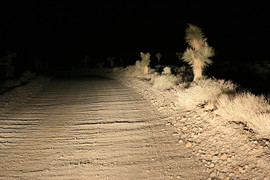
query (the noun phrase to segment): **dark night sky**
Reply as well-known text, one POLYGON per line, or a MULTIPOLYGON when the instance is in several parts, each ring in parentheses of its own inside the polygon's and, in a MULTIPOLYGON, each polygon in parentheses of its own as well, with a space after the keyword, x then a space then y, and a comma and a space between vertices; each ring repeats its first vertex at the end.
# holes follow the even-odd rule
POLYGON ((223 3, 219 1, 206 4, 204 0, 199 3, 191 2, 181 3, 150 1, 113 1, 109 2, 92 0, 87 3, 84 1, 63 2, 45 1, 36 1, 32 3, 24 1, 1 3, 0 8, 0 38, 1 52, 6 49, 10 49, 32 55, 42 56, 50 58, 55 57, 67 58, 81 56, 85 54, 100 56, 119 55, 131 56, 141 51, 149 51, 153 53, 160 52, 175 54, 176 51, 181 52, 185 51, 186 45, 184 39, 184 33, 188 22, 200 26, 208 39, 208 43, 215 48, 218 55, 224 58, 269 58, 268 47, 270 26, 270 22, 267 18, 267 8, 266 4, 245 3, 238 5, 231 3, 223 3))

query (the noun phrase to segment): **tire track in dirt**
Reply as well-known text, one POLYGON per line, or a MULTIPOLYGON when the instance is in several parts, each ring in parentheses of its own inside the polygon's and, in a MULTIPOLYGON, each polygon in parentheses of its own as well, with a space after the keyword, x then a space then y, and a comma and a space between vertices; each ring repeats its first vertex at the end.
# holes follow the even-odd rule
POLYGON ((36 95, 28 99, 25 103, 9 112, 2 113, 0 117, 0 178, 5 179, 119 179, 207 179, 207 174, 203 172, 203 168, 199 167, 190 153, 177 144, 178 139, 173 135, 173 127, 167 126, 165 120, 139 95, 116 81, 104 78, 91 77, 87 78, 60 78, 52 80, 48 86, 36 95))

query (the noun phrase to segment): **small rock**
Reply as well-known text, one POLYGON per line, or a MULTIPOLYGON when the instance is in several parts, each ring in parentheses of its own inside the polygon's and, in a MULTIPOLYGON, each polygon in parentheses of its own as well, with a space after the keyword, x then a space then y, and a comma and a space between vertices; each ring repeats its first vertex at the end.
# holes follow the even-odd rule
POLYGON ((246 130, 244 130, 243 129, 242 134, 250 134, 250 131, 246 130))
POLYGON ((192 147, 192 143, 191 142, 188 142, 185 144, 185 148, 191 148, 192 147))
POLYGON ((211 179, 212 178, 216 177, 216 172, 212 172, 210 175, 211 179))
POLYGON ((173 125, 176 127, 178 127, 182 125, 182 123, 178 121, 179 122, 177 122, 173 125))
POLYGON ((228 155, 226 154, 222 154, 220 157, 221 160, 226 160, 228 157, 228 155))
POLYGON ((218 156, 214 156, 212 159, 212 162, 216 163, 216 162, 220 161, 219 160, 218 156))
POLYGON ((239 172, 243 174, 243 173, 247 172, 242 168, 239 168, 239 172))
POLYGON ((215 165, 216 164, 212 163, 207 167, 213 168, 215 165))
POLYGON ((187 127, 183 127, 182 130, 186 132, 187 130, 188 132, 188 128, 187 127))

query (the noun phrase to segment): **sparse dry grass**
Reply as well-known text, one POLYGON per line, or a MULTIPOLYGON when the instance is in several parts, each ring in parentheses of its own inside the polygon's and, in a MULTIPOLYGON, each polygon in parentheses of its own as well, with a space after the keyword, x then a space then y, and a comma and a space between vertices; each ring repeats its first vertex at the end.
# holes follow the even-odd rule
POLYGON ((153 81, 153 88, 156 89, 163 90, 172 88, 178 81, 178 78, 176 76, 172 75, 163 75, 156 77, 153 81))
POLYGON ((123 75, 127 76, 128 77, 132 77, 141 76, 145 73, 143 73, 143 69, 140 64, 141 63, 136 63, 135 65, 131 65, 127 67, 123 70, 123 75))
POLYGON ((215 103, 218 97, 223 93, 227 93, 235 90, 236 89, 236 85, 229 81, 211 79, 207 79, 205 80, 200 80, 196 82, 194 82, 187 88, 177 93, 178 97, 178 102, 179 106, 184 108, 187 109, 192 109, 201 104, 206 104, 215 103))
POLYGON ((216 114, 217 114, 230 121, 238 121, 246 123, 248 127, 249 127, 253 130, 261 135, 270 137, 270 105, 266 98, 263 96, 255 96, 255 95, 248 92, 244 93, 238 94, 233 97, 231 97, 227 95, 222 95, 218 100, 216 114))

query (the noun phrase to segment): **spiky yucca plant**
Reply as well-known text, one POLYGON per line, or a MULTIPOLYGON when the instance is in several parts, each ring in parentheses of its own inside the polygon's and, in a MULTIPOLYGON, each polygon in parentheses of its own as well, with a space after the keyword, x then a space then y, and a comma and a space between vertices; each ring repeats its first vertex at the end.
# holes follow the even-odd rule
POLYGON ((189 46, 183 54, 182 59, 186 62, 192 67, 194 75, 193 81, 195 81, 202 78, 203 76, 203 72, 204 68, 211 64, 212 64, 212 60, 208 58, 214 56, 214 49, 207 44, 206 39, 201 29, 197 26, 190 24, 189 23, 189 27, 186 30, 186 34, 185 39, 189 46))

